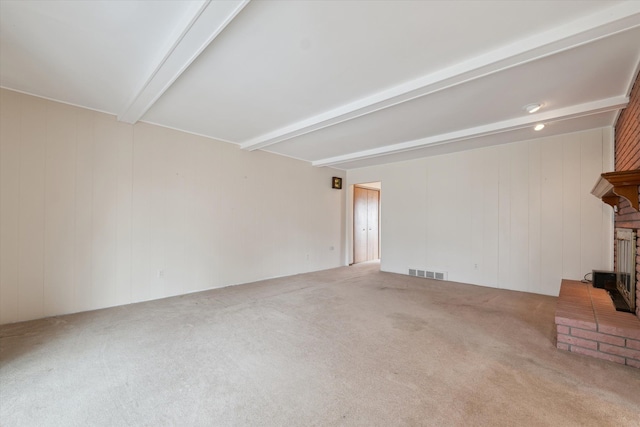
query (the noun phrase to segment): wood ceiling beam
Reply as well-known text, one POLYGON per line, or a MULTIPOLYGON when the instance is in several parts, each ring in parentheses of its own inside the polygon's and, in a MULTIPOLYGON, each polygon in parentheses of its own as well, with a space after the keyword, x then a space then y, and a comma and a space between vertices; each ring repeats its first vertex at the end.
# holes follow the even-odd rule
POLYGON ((374 94, 320 114, 248 140, 240 144, 240 148, 251 151, 263 148, 303 135, 350 120, 486 76, 529 62, 555 54, 621 32, 640 26, 640 2, 625 2, 554 29, 526 38, 422 77, 374 94))
POLYGON ((226 27, 251 0, 214 1, 206 0, 199 3, 193 3, 182 22, 175 30, 165 49, 162 56, 156 63, 149 66, 150 74, 139 79, 144 82, 138 90, 132 96, 130 101, 118 116, 118 120, 127 123, 136 123, 204 50, 226 27))
POLYGON ((534 126, 538 123, 550 123, 582 117, 620 109, 625 107, 629 101, 628 97, 621 96, 591 102, 525 116, 452 132, 391 145, 323 159, 312 162, 312 166, 333 166, 343 163, 428 147, 497 134, 534 126))

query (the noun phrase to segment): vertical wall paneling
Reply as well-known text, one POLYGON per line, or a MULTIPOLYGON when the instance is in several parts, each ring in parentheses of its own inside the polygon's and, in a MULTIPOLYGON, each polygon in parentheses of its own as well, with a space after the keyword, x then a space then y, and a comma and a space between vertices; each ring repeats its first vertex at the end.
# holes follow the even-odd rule
POLYGON ((475 157, 479 168, 484 177, 480 180, 474 179, 475 182, 481 183, 483 198, 483 214, 484 218, 482 231, 483 239, 483 246, 482 263, 479 267, 482 273, 480 282, 474 282, 485 284, 489 286, 497 287, 499 275, 499 260, 497 254, 499 249, 500 235, 499 231, 500 229, 500 170, 499 166, 500 158, 499 154, 500 150, 499 147, 490 147, 484 150, 480 150, 484 155, 475 157))
POLYGON ((148 124, 131 125, 118 122, 115 117, 0 89, 2 127, 0 137, 0 322, 5 323, 136 302, 269 278, 336 267, 343 264, 344 192, 331 189, 331 176, 346 177, 344 172, 327 168, 313 168, 307 163, 263 152, 246 152, 233 145, 148 124))
POLYGON ((563 226, 564 222, 563 179, 563 165, 562 146, 554 139, 547 139, 540 142, 541 158, 540 172, 541 178, 541 197, 540 201, 541 223, 540 239, 541 249, 541 275, 540 290, 544 293, 553 293, 553 289, 559 289, 558 279, 563 279, 563 226))
POLYGON ((10 103, 16 105, 16 108, 0 108, 0 285, 0 323, 12 322, 18 320, 19 253, 19 210, 14 208, 20 204, 19 184, 20 174, 20 120, 21 100, 16 93, 1 91, 0 96, 0 103, 10 103))
POLYGON ((520 254, 520 256, 514 256, 509 258, 509 275, 511 279, 507 284, 511 289, 516 283, 527 284, 528 291, 530 250, 529 243, 529 216, 530 212, 529 197, 530 182, 529 169, 529 144, 525 143, 512 144, 510 156, 510 191, 509 195, 510 207, 510 216, 509 249, 510 253, 520 254))
POLYGON ((527 235, 528 245, 528 283, 527 290, 533 292, 540 288, 542 264, 541 259, 542 252, 541 247, 541 231, 542 227, 541 218, 542 177, 541 172, 541 145, 531 143, 526 145, 528 146, 528 171, 529 175, 528 190, 528 231, 527 235))
POLYGON ((167 161, 163 170, 165 189, 165 196, 163 202, 166 218, 164 235, 166 239, 165 252, 163 266, 164 270, 165 292, 171 295, 178 294, 181 286, 188 288, 192 286, 189 273, 186 269, 188 265, 188 259, 193 237, 187 217, 191 208, 191 202, 188 191, 189 181, 192 173, 189 167, 190 153, 182 150, 178 145, 167 143, 167 161))
POLYGON ((213 172, 215 168, 210 165, 208 160, 212 158, 209 143, 191 135, 187 137, 192 148, 188 161, 191 166, 188 174, 184 176, 189 202, 189 208, 186 212, 186 220, 189 224, 186 231, 190 237, 188 250, 185 254, 186 279, 189 284, 189 292, 214 287, 213 276, 213 265, 214 257, 209 243, 214 239, 215 222, 210 220, 215 217, 212 213, 212 206, 215 201, 214 186, 216 182, 213 172))
MULTIPOLYGON (((381 269, 390 268, 386 265, 392 266, 390 256, 394 262, 402 261, 392 248, 401 245, 403 241, 412 242, 413 251, 407 254, 407 269, 424 264, 426 269, 435 269, 439 262, 439 253, 432 249, 438 246, 438 228, 434 226, 438 221, 442 206, 438 183, 446 179, 442 169, 435 165, 430 168, 424 168, 425 181, 423 193, 424 202, 421 213, 413 211, 411 217, 402 222, 402 227, 408 231, 419 225, 424 227, 424 238, 425 244, 421 245, 412 237, 410 232, 406 232, 405 236, 391 235, 387 232, 387 227, 383 226, 381 232, 391 238, 383 239, 391 248, 385 248, 388 256, 381 258, 381 269)), ((388 202, 385 206, 388 220, 396 214, 397 205, 404 202, 395 195, 397 191, 392 188, 403 185, 392 172, 383 178, 383 182, 394 181, 394 186, 385 193, 385 197, 388 202)), ((412 205, 416 203, 415 196, 421 193, 418 185, 413 181, 411 203, 412 205)), ((423 161, 414 161, 418 165, 409 164, 414 167, 405 170, 419 170, 423 161)), ((391 170, 391 165, 386 168, 391 170)), ((362 171, 354 171, 355 174, 362 171)), ((360 179, 366 181, 366 177, 360 179)))
POLYGON ((124 299, 118 294, 117 272, 118 228, 118 165, 119 157, 117 135, 117 122, 111 120, 107 117, 96 116, 94 123, 94 160, 93 226, 92 287, 92 307, 102 304, 107 307, 116 305, 124 299))
POLYGON ((73 311, 89 310, 93 307, 92 302, 93 253, 93 207, 94 185, 94 140, 93 119, 96 113, 86 110, 78 109, 76 113, 76 128, 77 132, 75 154, 75 204, 74 211, 75 215, 74 234, 74 296, 75 306, 73 311))
POLYGON ((563 209, 563 232, 562 236, 563 240, 563 277, 580 277, 582 273, 580 258, 581 250, 581 228, 580 224, 581 212, 581 146, 582 138, 575 134, 569 134, 564 144, 562 153, 563 157, 563 185, 562 189, 563 209))
MULTIPOLYGON (((224 157, 227 161, 221 158, 216 168, 217 172, 214 178, 216 183, 214 208, 216 216, 225 227, 217 226, 214 232, 215 242, 230 242, 224 247, 216 243, 212 249, 219 263, 216 270, 216 277, 222 282, 233 282, 236 278, 232 270, 237 267, 237 261, 235 265, 233 260, 238 259, 248 263, 254 263, 242 249, 245 242, 233 238, 241 233, 241 228, 246 226, 248 219, 249 212, 239 207, 245 204, 256 206, 248 197, 247 186, 250 175, 246 173, 246 167, 234 169, 233 165, 239 163, 241 158, 242 152, 224 150, 224 157), (239 204, 228 203, 235 197, 239 204), (234 186, 224 185, 229 181, 234 182, 234 186), (232 268, 223 268, 228 265, 232 268)), ((300 227, 299 220, 292 222, 291 226, 296 230, 300 227)), ((300 212, 300 207, 294 207, 295 212, 300 212)))
POLYGON ((134 267, 131 281, 136 284, 132 292, 132 300, 143 301, 161 297, 166 292, 165 287, 167 274, 164 256, 164 232, 166 234, 164 200, 164 178, 162 171, 166 169, 164 164, 167 158, 166 146, 161 129, 141 123, 134 128, 133 161, 136 166, 133 175, 133 209, 132 213, 133 231, 133 252, 132 259, 134 267))
POLYGON ((473 161, 473 156, 469 166, 469 175, 478 178, 471 180, 472 184, 468 189, 467 199, 465 202, 465 209, 471 213, 471 220, 469 223, 470 228, 468 238, 470 249, 470 258, 468 267, 470 279, 466 281, 481 281, 483 273, 487 270, 483 258, 485 238, 483 232, 485 228, 485 213, 486 197, 483 183, 486 173, 484 170, 483 164, 488 158, 487 152, 482 152, 482 159, 479 161, 473 161))
MULTIPOLYGON (((452 230, 458 225, 455 220, 447 221, 453 211, 452 205, 456 202, 447 196, 447 187, 442 184, 455 185, 451 172, 445 163, 437 163, 426 169, 428 174, 427 187, 426 213, 414 212, 412 216, 419 221, 425 221, 427 233, 427 259, 419 264, 425 264, 427 269, 446 271, 451 248, 446 242, 453 239, 452 230)), ((404 227, 408 230, 414 230, 414 222, 406 221, 404 227)), ((417 195, 421 193, 418 188, 414 188, 413 194, 417 195)), ((411 233, 407 238, 414 240, 411 233)), ((398 241, 394 246, 402 246, 398 241)), ((387 210, 391 208, 386 204, 387 210)))
POLYGON ((580 165, 580 228, 581 243, 579 248, 581 252, 580 261, 580 273, 584 275, 594 269, 601 269, 600 257, 601 249, 601 237, 605 232, 602 227, 602 202, 590 193, 595 181, 593 177, 598 177, 601 172, 601 162, 598 155, 602 150, 601 135, 594 134, 586 135, 580 141, 580 154, 581 158, 580 165))
POLYGON ((558 294, 561 278, 580 279, 593 268, 610 268, 611 264, 606 261, 609 245, 597 244, 608 239, 610 234, 602 215, 602 208, 590 191, 603 167, 603 156, 608 144, 601 128, 585 132, 549 137, 387 165, 349 170, 347 184, 381 180, 384 186, 384 199, 382 237, 384 244, 382 270, 406 274, 407 267, 425 267, 448 272, 450 280, 552 295, 558 294), (475 271, 475 263, 481 252, 482 260, 475 271), (428 178, 422 181, 414 179, 422 174, 428 178), (387 220, 390 224, 401 224, 390 229, 386 225, 387 220), (415 200, 421 194, 424 201, 415 200))
POLYGON ((472 165, 474 160, 470 153, 466 153, 459 158, 460 168, 455 176, 451 170, 451 179, 454 186, 454 191, 460 196, 451 200, 450 209, 448 214, 453 217, 453 225, 448 231, 448 239, 453 239, 460 242, 467 242, 458 252, 457 257, 452 253, 448 254, 442 264, 444 271, 458 270, 457 273, 458 277, 454 279, 460 281, 468 281, 472 280, 473 265, 473 248, 471 244, 471 237, 473 233, 473 218, 476 217, 474 208, 469 206, 473 186, 468 184, 472 182, 471 175, 472 165))
POLYGON ((511 202, 510 198, 512 193, 511 184, 511 155, 513 150, 513 146, 508 146, 504 149, 499 151, 500 164, 499 165, 499 187, 498 216, 499 220, 498 241, 498 287, 511 289, 513 286, 512 278, 510 274, 511 256, 511 250, 510 246, 511 240, 511 202))
POLYGON ((125 304, 132 301, 131 277, 132 271, 132 187, 133 149, 133 126, 116 122, 114 128, 113 139, 117 156, 117 162, 115 166, 115 180, 117 199, 116 203, 117 209, 115 213, 117 226, 116 243, 116 254, 115 293, 117 297, 115 304, 125 304))
POLYGON ((432 197, 428 192, 431 187, 428 183, 431 179, 427 174, 426 170, 419 168, 408 168, 395 174, 380 174, 374 179, 356 180, 360 183, 382 181, 381 201, 381 232, 383 236, 381 240, 381 269, 386 265, 393 266, 402 272, 406 272, 409 266, 419 266, 421 262, 431 265, 432 260, 426 250, 428 246, 417 242, 430 241, 433 237, 427 226, 429 222, 426 215, 430 212, 426 207, 435 204, 432 197), (394 237, 388 240, 384 238, 385 235, 394 237))
POLYGON ((47 112, 46 104, 34 98, 23 98, 21 103, 22 107, 22 113, 20 123, 20 165, 19 190, 20 198, 18 207, 19 211, 19 243, 18 321, 43 315, 44 301, 43 295, 44 273, 45 189, 46 167, 45 163, 47 112))
POLYGON ((74 310, 74 300, 75 196, 76 131, 75 108, 68 106, 59 106, 53 103, 46 103, 47 111, 46 117, 45 164, 45 200, 44 273, 44 315, 51 315, 63 312, 70 312, 74 310))

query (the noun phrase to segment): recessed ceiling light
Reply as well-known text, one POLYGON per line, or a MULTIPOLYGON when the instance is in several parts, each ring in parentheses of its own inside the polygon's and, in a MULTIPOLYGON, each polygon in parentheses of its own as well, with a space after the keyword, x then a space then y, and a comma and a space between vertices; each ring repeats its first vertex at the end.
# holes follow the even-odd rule
POLYGON ((539 131, 541 130, 546 126, 543 124, 537 124, 534 128, 535 131, 539 131))
POLYGON ((529 104, 523 107, 523 109, 529 113, 534 113, 538 111, 542 106, 541 104, 535 103, 533 104, 529 104))

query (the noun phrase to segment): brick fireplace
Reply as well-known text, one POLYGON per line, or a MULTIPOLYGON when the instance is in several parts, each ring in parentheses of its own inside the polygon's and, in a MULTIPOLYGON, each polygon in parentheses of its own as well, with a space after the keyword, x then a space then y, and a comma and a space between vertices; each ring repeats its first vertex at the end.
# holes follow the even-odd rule
MULTIPOLYGON (((620 115, 615 127, 615 171, 625 171, 640 170, 640 74, 636 80, 631 92, 629 103, 620 115)), ((615 217, 615 227, 634 229, 637 235, 640 228, 640 211, 632 207, 628 199, 620 198, 615 217)), ((640 250, 636 250, 636 290, 640 289, 638 285, 640 278, 640 250)), ((636 292, 636 315, 640 316, 640 292, 636 292)), ((640 186, 637 190, 640 195, 640 186)))
MULTIPOLYGON (((618 212, 615 216, 615 228, 625 228, 635 230, 636 234, 640 236, 640 213, 631 207, 629 202, 623 199, 618 206, 618 212)), ((636 315, 640 318, 640 237, 636 241, 636 315)), ((638 168, 640 168, 640 150, 636 154, 638 158, 638 168)), ((637 142, 638 147, 640 147, 640 142, 637 142)), ((614 257, 616 257, 617 253, 614 253, 614 257)))
MULTIPOLYGON (((634 367, 640 368, 640 291, 635 293, 636 305, 635 313, 619 311, 615 307, 629 311, 633 308, 628 295, 626 301, 617 301, 615 305, 611 297, 621 297, 615 286, 611 289, 594 288, 591 284, 563 279, 556 308, 557 348, 634 367)), ((615 253, 617 277, 617 289, 625 288, 636 280, 636 290, 640 290, 637 281, 640 276, 640 255, 634 255, 632 245, 636 245, 636 254, 640 254, 639 239, 633 242, 631 230, 638 231, 638 222, 634 219, 640 215, 640 170, 603 173, 592 193, 618 210, 615 216, 617 243, 612 242, 612 248, 615 253), (619 244, 622 236, 628 246, 619 244)))
POLYGON ((557 330, 557 348, 563 350, 640 368, 640 318, 631 313, 616 311, 609 296, 605 290, 594 288, 590 284, 563 279, 556 309, 555 321, 557 330))
MULTIPOLYGON (((605 289, 596 289, 589 284, 563 279, 558 300, 555 319, 557 330, 557 348, 564 350, 640 368, 640 237, 636 241, 635 275, 636 287, 636 305, 635 314, 617 311, 605 289)), ((629 103, 619 116, 615 128, 615 173, 604 174, 592 192, 614 208, 615 229, 632 229, 640 236, 640 186, 638 180, 640 173, 640 74, 631 92, 629 103), (610 180, 603 179, 609 174, 610 180)), ((615 257, 619 256, 615 251, 616 245, 612 242, 615 257)))

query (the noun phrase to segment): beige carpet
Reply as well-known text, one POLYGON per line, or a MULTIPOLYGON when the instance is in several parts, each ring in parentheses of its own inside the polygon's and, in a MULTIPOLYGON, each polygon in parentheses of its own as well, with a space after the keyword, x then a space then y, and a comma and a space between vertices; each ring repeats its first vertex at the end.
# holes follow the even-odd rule
POLYGON ((538 426, 638 426, 640 421, 640 370, 556 350, 553 316, 556 298, 382 273, 375 263, 233 287, 145 303, 0 327, 0 425, 5 426, 294 426, 538 426))

